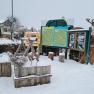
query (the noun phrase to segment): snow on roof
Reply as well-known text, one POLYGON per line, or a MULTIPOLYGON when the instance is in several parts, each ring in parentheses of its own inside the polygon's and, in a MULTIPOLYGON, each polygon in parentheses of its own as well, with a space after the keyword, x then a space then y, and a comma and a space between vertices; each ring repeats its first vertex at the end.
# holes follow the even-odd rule
POLYGON ((87 29, 76 29, 72 30, 67 30, 71 32, 72 31, 87 31, 87 29))
POLYGON ((6 63, 10 62, 10 59, 7 53, 3 53, 1 54, 0 55, 0 63, 6 63))
POLYGON ((17 45, 15 44, 20 44, 22 42, 17 40, 12 40, 4 38, 0 38, 0 45, 4 45, 13 44, 17 45))

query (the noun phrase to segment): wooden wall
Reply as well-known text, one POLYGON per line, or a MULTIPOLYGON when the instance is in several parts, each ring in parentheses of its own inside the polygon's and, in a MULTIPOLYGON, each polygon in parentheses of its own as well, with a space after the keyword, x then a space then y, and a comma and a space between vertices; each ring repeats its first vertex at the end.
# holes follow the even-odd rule
POLYGON ((8 63, 0 63, 0 77, 11 77, 11 63, 10 62, 8 63))

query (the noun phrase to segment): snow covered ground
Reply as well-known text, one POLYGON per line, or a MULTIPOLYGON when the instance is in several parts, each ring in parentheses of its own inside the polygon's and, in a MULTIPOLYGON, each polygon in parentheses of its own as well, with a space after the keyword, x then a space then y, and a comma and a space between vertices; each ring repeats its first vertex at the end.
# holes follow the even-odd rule
MULTIPOLYGON (((55 60, 50 62, 51 64, 52 70, 52 74, 51 83, 49 84, 40 85, 27 87, 16 88, 14 87, 13 76, 9 78, 10 77, 0 77, 0 94, 94 94, 94 65, 87 65, 78 63, 72 60, 65 60, 65 63, 61 63, 58 61, 58 57, 55 57, 55 60)), ((41 56, 41 58, 43 58, 44 63, 48 61, 49 63, 48 57, 46 56, 41 56)))

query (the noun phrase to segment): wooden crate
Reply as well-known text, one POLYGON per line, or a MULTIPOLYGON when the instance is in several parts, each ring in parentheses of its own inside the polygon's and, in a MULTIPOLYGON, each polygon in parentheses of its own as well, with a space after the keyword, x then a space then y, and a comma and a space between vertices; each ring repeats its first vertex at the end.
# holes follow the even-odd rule
POLYGON ((4 63, 0 63, 0 77, 11 77, 11 63, 10 62, 6 62, 4 63))
POLYGON ((14 83, 16 88, 22 87, 31 86, 40 85, 38 84, 42 85, 40 84, 45 84, 50 83, 51 77, 51 75, 46 75, 36 76, 37 75, 29 77, 28 76, 26 77, 21 77, 14 79, 14 83))

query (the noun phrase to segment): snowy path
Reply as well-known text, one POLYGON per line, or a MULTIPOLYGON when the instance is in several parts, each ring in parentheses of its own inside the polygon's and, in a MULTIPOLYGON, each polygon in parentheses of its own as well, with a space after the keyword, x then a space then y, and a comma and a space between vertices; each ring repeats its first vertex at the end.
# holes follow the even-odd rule
MULTIPOLYGON (((66 61, 67 62, 63 63, 58 62, 57 58, 55 58, 55 60, 51 62, 52 68, 52 79, 50 84, 41 85, 35 86, 26 87, 18 88, 14 88, 13 79, 13 77, 9 78, 4 78, 0 77, 0 94, 94 94, 94 65, 90 65, 80 64, 74 61, 70 60, 66 60, 66 61)), ((44 62, 48 60, 47 57, 43 57, 44 61, 44 62)))

